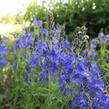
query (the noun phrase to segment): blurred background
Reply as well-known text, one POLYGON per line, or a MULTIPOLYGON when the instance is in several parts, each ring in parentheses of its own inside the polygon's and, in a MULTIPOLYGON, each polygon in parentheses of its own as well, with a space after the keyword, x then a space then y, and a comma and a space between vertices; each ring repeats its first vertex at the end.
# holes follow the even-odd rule
POLYGON ((58 23, 62 25, 65 24, 65 29, 67 34, 70 35, 76 26, 86 26, 88 29, 87 34, 90 35, 90 38, 93 38, 97 36, 99 31, 100 31, 100 28, 103 28, 106 35, 107 34, 109 33, 109 0, 0 0, 0 34, 2 34, 6 35, 11 32, 22 31, 22 28, 31 24, 33 17, 34 17, 43 21, 46 22, 48 14, 47 10, 50 10, 52 13, 54 18, 54 22, 58 23))

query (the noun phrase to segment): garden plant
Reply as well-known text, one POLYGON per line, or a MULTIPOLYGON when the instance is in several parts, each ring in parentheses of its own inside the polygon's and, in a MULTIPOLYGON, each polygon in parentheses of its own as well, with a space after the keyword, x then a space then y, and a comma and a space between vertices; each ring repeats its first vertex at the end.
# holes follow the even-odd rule
POLYGON ((63 26, 56 24, 51 20, 49 22, 48 28, 43 28, 43 21, 33 18, 33 22, 35 34, 32 36, 30 31, 25 31, 24 36, 19 36, 12 42, 6 37, 1 38, 0 47, 0 109, 109 109, 109 96, 104 93, 106 86, 101 74, 102 74, 102 70, 98 64, 96 48, 97 46, 97 42, 94 38, 89 44, 89 38, 86 34, 87 29, 83 26, 84 27, 77 27, 73 32, 72 36, 73 40, 69 41, 63 26))

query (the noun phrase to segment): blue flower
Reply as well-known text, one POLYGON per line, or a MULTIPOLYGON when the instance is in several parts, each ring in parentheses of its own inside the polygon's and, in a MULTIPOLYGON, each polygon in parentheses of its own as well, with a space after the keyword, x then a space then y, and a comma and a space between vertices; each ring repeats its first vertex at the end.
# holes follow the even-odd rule
POLYGON ((46 51, 47 47, 47 45, 40 41, 37 43, 37 48, 36 48, 39 52, 44 53, 42 52, 46 51))
POLYGON ((64 51, 61 51, 59 54, 59 58, 60 62, 65 62, 65 61, 68 56, 64 51))
POLYGON ((26 33, 24 33, 26 34, 14 43, 14 47, 17 49, 20 48, 27 49, 27 48, 31 49, 34 41, 34 39, 29 32, 26 33))
POLYGON ((78 61, 78 62, 76 66, 76 69, 77 73, 84 75, 84 74, 86 71, 88 65, 88 61, 86 60, 82 60, 78 61))
POLYGON ((39 78, 40 81, 43 80, 44 76, 42 73, 40 73, 39 78))
POLYGON ((15 49, 19 49, 20 47, 20 45, 19 40, 17 41, 15 41, 14 46, 15 49))
POLYGON ((80 100, 80 104, 81 108, 87 109, 88 102, 87 101, 87 97, 84 95, 82 99, 80 100))
POLYGON ((74 94, 74 89, 72 87, 72 82, 70 78, 70 74, 65 72, 61 74, 60 74, 59 78, 60 88, 60 92, 67 96, 72 96, 70 95, 74 94))
POLYGON ((6 66, 7 62, 5 58, 0 58, 0 67, 2 67, 6 66))
POLYGON ((78 55, 76 54, 71 54, 69 58, 72 60, 72 63, 75 63, 77 59, 78 55))
POLYGON ((63 40, 62 43, 62 47, 65 48, 69 49, 70 51, 71 47, 71 43, 67 40, 63 40))
POLYGON ((99 101, 95 100, 93 100, 92 109, 100 109, 101 106, 100 105, 99 101))
POLYGON ((109 43, 109 36, 106 36, 105 39, 106 42, 109 43))
POLYGON ((95 75, 98 77, 100 77, 100 76, 99 72, 100 74, 100 69, 96 63, 91 62, 90 65, 91 63, 90 69, 93 73, 95 75))
POLYGON ((97 52, 95 51, 91 51, 91 56, 92 60, 95 60, 97 56, 97 52))
POLYGON ((40 61, 40 54, 34 53, 33 54, 30 60, 29 65, 30 63, 32 67, 37 67, 39 65, 40 61))
POLYGON ((62 26, 60 25, 56 25, 56 28, 54 30, 53 37, 54 39, 59 37, 62 29, 62 26))
POLYGON ((59 57, 57 53, 56 55, 56 53, 53 49, 48 55, 47 57, 52 60, 52 61, 57 63, 59 61, 59 57))
POLYGON ((10 42, 10 39, 8 37, 4 36, 3 36, 2 40, 5 42, 10 42))
POLYGON ((54 50, 56 54, 59 54, 60 49, 60 45, 59 41, 55 43, 52 45, 52 50, 54 50))
POLYGON ((64 86, 68 85, 67 84, 67 80, 69 80, 69 75, 68 77, 67 73, 62 73, 59 78, 59 82, 64 86))
POLYGON ((71 106, 72 108, 81 109, 79 108, 80 106, 81 93, 78 93, 78 94, 74 96, 73 100, 71 102, 71 106))
POLYGON ((0 48, 0 55, 4 56, 7 55, 8 51, 7 47, 3 45, 1 45, 0 48))
POLYGON ((89 49, 85 49, 83 52, 83 55, 86 59, 89 55, 90 50, 89 49))
POLYGON ((109 96, 107 96, 105 101, 104 104, 103 108, 101 109, 108 109, 109 107, 109 96))
POLYGON ((81 85, 83 82, 83 75, 79 74, 74 74, 72 78, 72 82, 75 83, 80 87, 81 87, 81 85))
POLYGON ((35 27, 41 27, 43 23, 41 20, 37 20, 36 18, 33 18, 33 22, 35 27))
POLYGON ((41 66, 42 71, 48 72, 52 74, 53 77, 57 74, 58 70, 58 64, 49 60, 45 59, 42 65, 41 66))
POLYGON ((40 81, 41 85, 45 85, 43 86, 48 85, 49 79, 49 77, 48 72, 42 72, 44 73, 40 73, 39 76, 39 83, 40 81))
POLYGON ((43 28, 42 29, 41 27, 40 32, 46 35, 47 37, 48 35, 48 30, 43 28))
POLYGON ((106 40, 105 39, 105 36, 103 32, 101 32, 98 34, 98 38, 102 41, 106 40))
POLYGON ((29 80, 30 78, 30 73, 26 72, 25 75, 25 82, 29 84, 31 83, 31 80, 29 80))
POLYGON ((90 44, 91 48, 96 48, 98 43, 97 42, 94 38, 93 41, 92 39, 90 44))
MULTIPOLYGON (((104 88, 104 84, 102 80, 97 79, 93 77, 94 78, 90 79, 92 80, 87 83, 89 91, 88 91, 90 96, 101 95, 103 92, 104 88)), ((96 98, 97 98, 97 97, 96 96, 96 98)))

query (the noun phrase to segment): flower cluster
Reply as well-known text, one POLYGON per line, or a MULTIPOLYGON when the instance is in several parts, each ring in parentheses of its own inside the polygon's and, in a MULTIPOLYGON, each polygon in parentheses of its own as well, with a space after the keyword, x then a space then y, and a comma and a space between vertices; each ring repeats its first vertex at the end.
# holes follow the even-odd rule
POLYGON ((109 36, 104 34, 105 33, 101 32, 98 34, 98 37, 100 41, 105 43, 109 43, 109 36))
MULTIPOLYGON (((53 31, 54 34, 50 34, 52 38, 51 41, 48 37, 48 40, 44 41, 40 40, 36 42, 29 32, 25 33, 25 35, 17 40, 15 41, 14 46, 15 49, 18 53, 22 48, 23 50, 22 55, 23 59, 26 63, 25 68, 25 76, 23 75, 27 84, 30 85, 35 82, 40 83, 38 82, 43 83, 47 87, 52 86, 48 85, 52 83, 58 87, 58 89, 59 93, 66 97, 70 97, 67 102, 69 107, 74 108, 83 109, 81 108, 88 109, 86 108, 95 109, 108 109, 109 105, 109 97, 105 95, 103 93, 105 86, 100 76, 100 70, 93 58, 91 59, 88 58, 88 50, 86 49, 82 52, 80 47, 79 45, 78 47, 76 42, 74 46, 73 42, 70 42, 66 39, 58 39, 61 34, 61 26, 58 25, 53 31), (36 43, 35 45, 33 44, 36 43)), ((4 57, 7 55, 7 49, 4 45, 0 45, 0 66, 4 67, 3 66, 7 63, 4 57)), ((42 28, 42 21, 39 21, 35 19, 33 21, 36 28, 40 28, 41 27, 41 33, 45 34, 44 37, 47 37, 49 31, 42 28)), ((97 44, 96 40, 92 40, 91 43, 91 48, 96 48, 97 44)), ((96 55, 94 52, 90 52, 92 53, 89 57, 96 55)), ((81 40, 77 38, 79 41, 81 40)), ((17 73, 17 68, 16 71, 17 73)))
POLYGON ((8 55, 8 50, 6 46, 4 45, 0 45, 0 67, 2 67, 6 66, 7 63, 6 58, 7 53, 8 55))

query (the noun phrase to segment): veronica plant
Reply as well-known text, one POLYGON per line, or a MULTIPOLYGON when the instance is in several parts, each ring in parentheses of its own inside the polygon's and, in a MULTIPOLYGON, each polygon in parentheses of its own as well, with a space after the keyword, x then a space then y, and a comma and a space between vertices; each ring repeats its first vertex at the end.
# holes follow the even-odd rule
MULTIPOLYGON (((109 106, 108 101, 109 103, 109 97, 103 93, 105 86, 102 79, 100 75, 100 70, 96 62, 93 57, 93 52, 90 56, 88 50, 88 37, 86 34, 86 28, 84 27, 76 29, 72 37, 74 37, 73 42, 69 42, 67 38, 61 38, 62 26, 53 24, 53 28, 46 29, 42 27, 43 22, 39 20, 34 19, 33 23, 34 23, 36 29, 38 29, 38 40, 35 39, 29 32, 25 32, 24 36, 17 39, 14 43, 13 47, 9 51, 11 55, 8 58, 8 64, 11 66, 14 78, 12 82, 12 86, 10 90, 10 97, 6 103, 8 102, 7 108, 20 109, 18 108, 25 109, 81 109, 107 109, 109 106)), ((7 63, 3 64, 5 61, 3 60, 7 53, 5 46, 1 45, 0 52, 3 56, 1 60, 3 62, 1 68, 7 63)), ((92 50, 96 47, 96 42, 94 39, 91 43, 92 50)), ((5 107, 4 101, 2 107, 5 107)))

